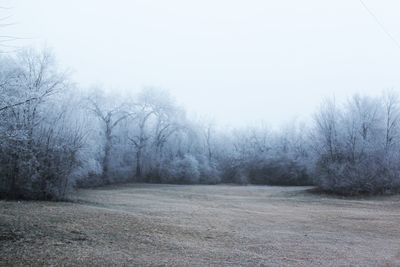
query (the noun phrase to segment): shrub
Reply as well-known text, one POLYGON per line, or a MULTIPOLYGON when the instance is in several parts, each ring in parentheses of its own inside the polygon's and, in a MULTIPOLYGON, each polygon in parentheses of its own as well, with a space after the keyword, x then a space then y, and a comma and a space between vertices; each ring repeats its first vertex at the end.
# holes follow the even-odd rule
POLYGON ((165 171, 161 181, 167 183, 190 184, 196 184, 200 182, 200 177, 199 164, 197 160, 191 155, 186 154, 181 158, 175 158, 169 165, 165 171))

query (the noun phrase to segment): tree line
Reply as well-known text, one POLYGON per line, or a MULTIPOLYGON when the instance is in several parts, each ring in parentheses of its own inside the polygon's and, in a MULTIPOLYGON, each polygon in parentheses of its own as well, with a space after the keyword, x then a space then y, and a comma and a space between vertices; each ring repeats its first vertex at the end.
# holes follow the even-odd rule
POLYGON ((2 197, 32 199, 63 199, 73 187, 86 187, 125 182, 172 183, 177 184, 216 184, 220 183, 286 185, 316 185, 324 191, 349 195, 394 193, 400 188, 400 149, 399 134, 400 104, 398 96, 394 92, 386 93, 381 97, 355 96, 344 103, 336 103, 333 99, 325 101, 314 115, 312 122, 305 124, 295 122, 277 131, 264 126, 225 130, 212 123, 190 119, 167 91, 150 88, 145 89, 136 94, 116 95, 100 89, 80 90, 57 65, 51 53, 44 51, 39 52, 30 49, 10 55, 3 55, 0 59, 0 192, 2 197))

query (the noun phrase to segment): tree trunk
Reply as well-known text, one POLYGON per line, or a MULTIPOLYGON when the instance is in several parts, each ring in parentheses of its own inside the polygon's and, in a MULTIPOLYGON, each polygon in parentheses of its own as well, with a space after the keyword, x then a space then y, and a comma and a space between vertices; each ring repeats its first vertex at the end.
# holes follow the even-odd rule
POLYGON ((106 131, 106 140, 104 150, 104 156, 102 164, 102 178, 105 183, 108 184, 110 181, 109 173, 110 157, 112 145, 112 141, 111 132, 108 128, 106 131))
POLYGON ((137 152, 136 153, 136 170, 135 177, 137 178, 141 178, 142 174, 141 163, 141 148, 138 148, 137 152))

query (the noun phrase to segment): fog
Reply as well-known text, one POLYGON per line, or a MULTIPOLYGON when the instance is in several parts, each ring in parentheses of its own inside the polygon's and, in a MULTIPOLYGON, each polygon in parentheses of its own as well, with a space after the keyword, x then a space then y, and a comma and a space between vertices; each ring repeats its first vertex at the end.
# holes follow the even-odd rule
MULTIPOLYGON (((60 65, 72 71, 74 80, 84 88, 100 84, 107 89, 117 91, 138 91, 148 86, 166 89, 192 114, 213 119, 223 125, 242 126, 262 121, 274 127, 295 118, 307 120, 325 96, 343 100, 357 92, 378 95, 383 89, 400 89, 400 49, 358 0, 319 1, 315 0, 297 1, 266 1, 256 0, 244 1, 212 0, 194 1, 172 0, 131 1, 125 0, 110 1, 100 0, 77 1, 25 0, 3 1, 3 6, 12 8, 1 10, 15 23, 2 31, 22 39, 13 44, 19 46, 33 45, 40 48, 45 46, 52 49, 60 65)), ((364 2, 394 38, 400 40, 400 18, 398 14, 400 3, 394 0, 388 1, 365 0, 364 2)))
POLYGON ((349 266, 400 266, 400 233, 398 229, 400 209, 400 2, 383 0, 319 1, 271 1, 97 0, 0 0, 0 266, 349 266))

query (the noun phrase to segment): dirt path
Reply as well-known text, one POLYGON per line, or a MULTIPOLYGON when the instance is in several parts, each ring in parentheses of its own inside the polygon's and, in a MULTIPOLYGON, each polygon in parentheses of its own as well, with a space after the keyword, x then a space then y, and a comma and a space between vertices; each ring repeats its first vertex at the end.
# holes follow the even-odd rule
POLYGON ((78 203, 17 202, 0 201, 0 266, 184 266, 400 266, 400 196, 363 199, 342 199, 306 193, 306 188, 261 187, 253 186, 244 187, 223 185, 219 186, 182 186, 137 184, 78 191, 73 197, 78 203))

